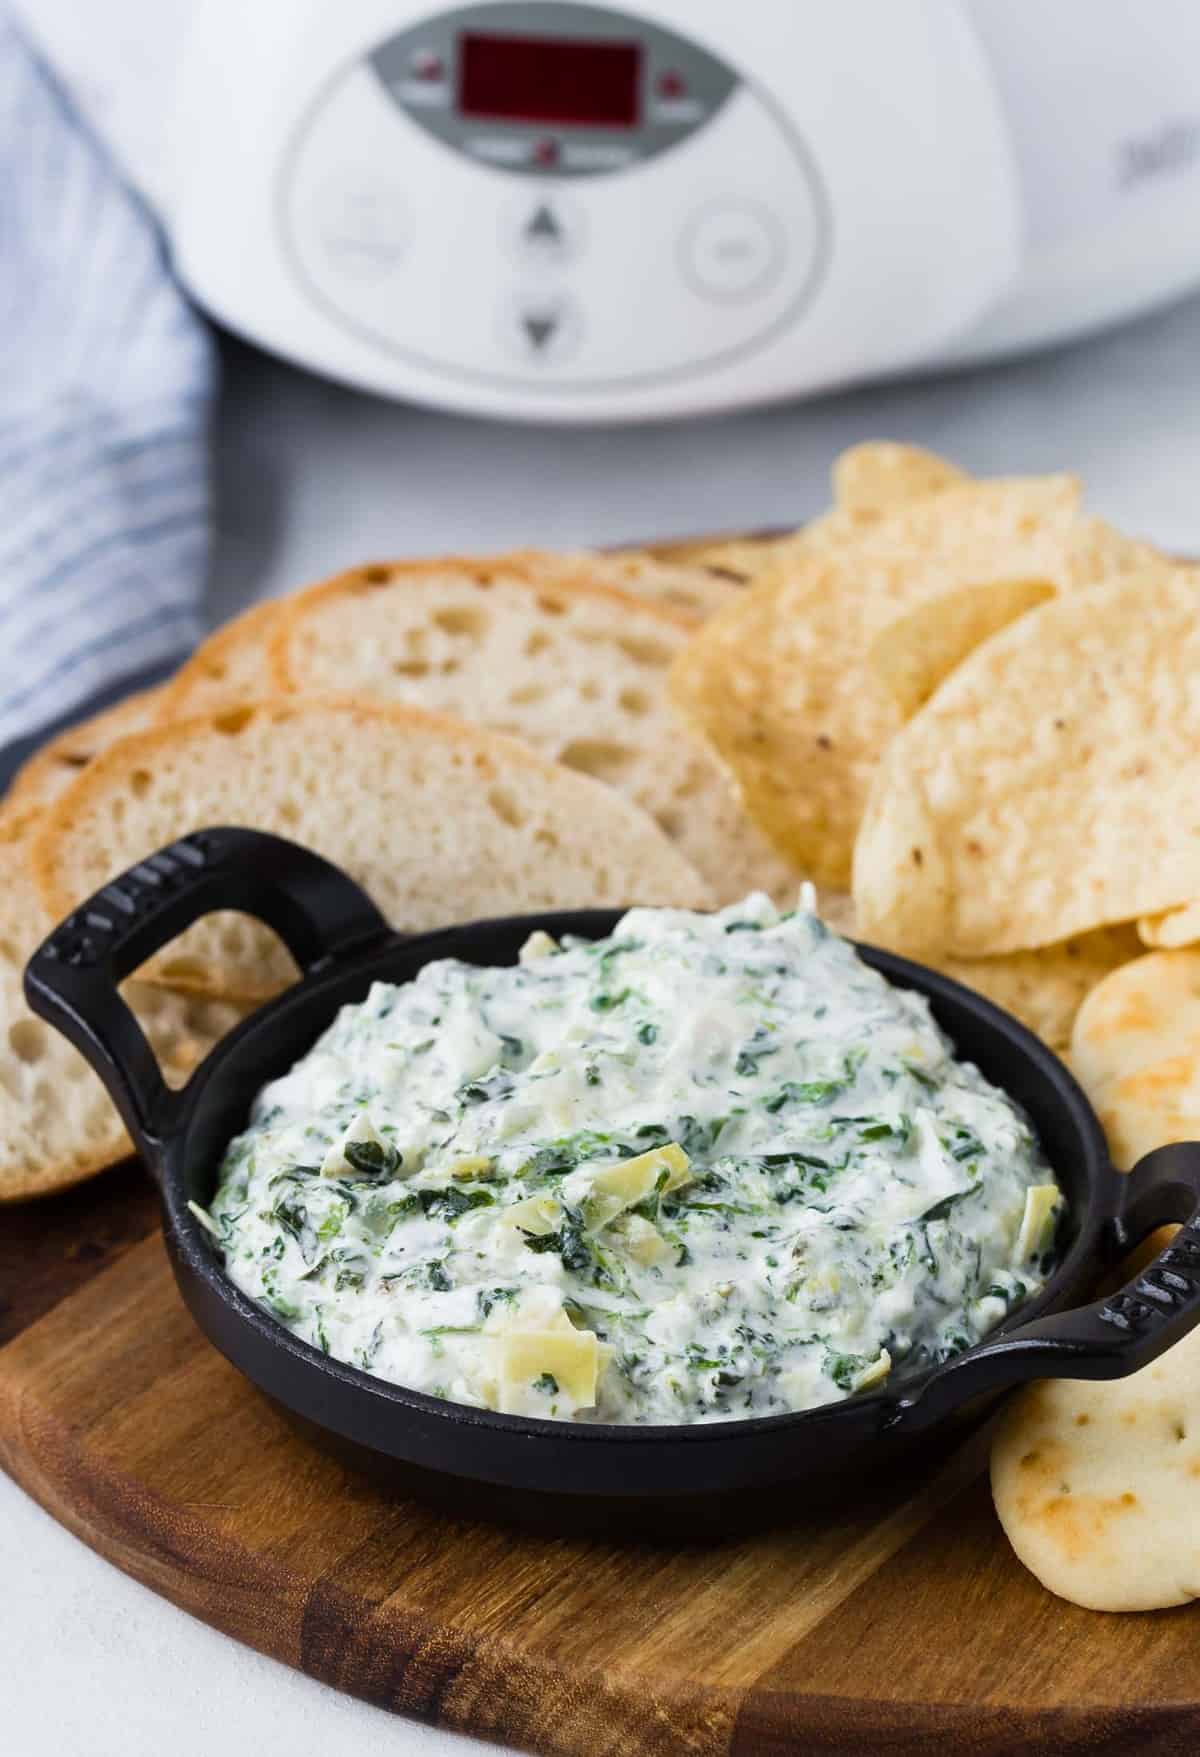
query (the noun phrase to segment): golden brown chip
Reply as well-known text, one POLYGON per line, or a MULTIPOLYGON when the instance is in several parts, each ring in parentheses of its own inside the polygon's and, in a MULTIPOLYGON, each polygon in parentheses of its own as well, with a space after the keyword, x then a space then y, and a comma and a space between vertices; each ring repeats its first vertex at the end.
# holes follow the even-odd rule
POLYGON ((1200 696, 1190 684, 1200 665, 1200 602, 1196 574, 1164 568, 1057 598, 1026 615, 971 654, 894 740, 875 780, 855 852, 854 893, 863 931, 889 944, 971 957, 1029 948, 1170 907, 1200 894, 1200 696))
POLYGON ((1141 917, 1136 925, 1142 944, 1155 949, 1176 949, 1200 942, 1200 902, 1192 902, 1175 909, 1141 917))
POLYGON ((1016 1017, 1058 1053, 1067 1050, 1077 1012, 1091 990, 1109 973, 1138 955, 1139 943, 1133 927, 1128 924, 1099 929, 1040 949, 978 959, 936 959, 935 967, 976 990, 1016 1017))
POLYGON ((890 514, 847 543, 803 549, 794 558, 777 561, 764 578, 699 630, 673 666, 670 692, 680 714, 731 772, 747 810, 792 864, 822 882, 844 885, 849 874, 854 838, 875 767, 902 720, 894 699, 872 671, 867 657, 872 640, 902 613, 965 583, 1037 578, 1064 585, 1070 579, 1078 490, 1072 478, 978 484, 948 490, 890 514))
POLYGON ((1054 587, 1046 582, 1012 580, 959 588, 918 606, 890 624, 875 637, 868 651, 870 667, 885 685, 905 718, 915 713, 956 666, 978 645, 1019 617, 1056 595, 1054 587))
POLYGON ((831 473, 835 505, 857 515, 876 517, 899 506, 969 481, 968 474, 938 455, 920 447, 888 441, 867 441, 849 448, 836 459, 831 473))
POLYGON ((1081 521, 1073 570, 1073 583, 1082 586, 1103 583, 1118 575, 1140 573, 1170 565, 1169 559, 1149 544, 1129 537, 1099 518, 1091 517, 1081 521))

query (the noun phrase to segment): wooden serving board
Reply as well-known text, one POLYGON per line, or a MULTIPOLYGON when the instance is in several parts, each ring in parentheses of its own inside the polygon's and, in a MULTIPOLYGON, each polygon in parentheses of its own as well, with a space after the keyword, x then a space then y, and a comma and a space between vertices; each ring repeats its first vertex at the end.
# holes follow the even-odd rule
POLYGON ((116 1565, 215 1627, 336 1687, 401 1713, 538 1752, 587 1757, 694 1754, 925 1753, 932 1746, 977 1757, 1023 1750, 1194 1754, 1200 1747, 1200 1625, 1191 1609, 1120 1618, 1083 1612, 1046 1594, 1012 1557, 992 1515, 984 1474, 986 1432, 959 1447, 920 1489, 831 1521, 798 1520, 784 1532, 695 1550, 532 1538, 388 1500, 305 1444, 199 1335, 178 1299, 156 1231, 156 1203, 146 1176, 130 1165, 55 1200, 0 1212, 0 1464, 56 1518, 116 1565))

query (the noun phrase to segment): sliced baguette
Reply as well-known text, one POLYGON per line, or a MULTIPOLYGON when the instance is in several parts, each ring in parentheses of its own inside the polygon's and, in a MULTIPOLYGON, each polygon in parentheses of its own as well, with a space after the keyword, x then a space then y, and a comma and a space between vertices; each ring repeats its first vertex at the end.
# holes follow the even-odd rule
MULTIPOLYGON (((22 991, 23 966, 55 922, 44 908, 34 883, 29 858, 30 838, 38 823, 37 814, 9 812, 0 822, 0 868, 4 879, 0 919, 0 1203, 60 1190, 128 1156, 133 1148, 100 1081, 66 1039, 28 1011, 22 991)), ((157 1053, 169 1084, 181 1083, 222 1034, 241 1018, 242 1010, 229 1004, 187 996, 133 981, 123 991, 157 1053)))
POLYGON ((157 714, 162 693, 160 689, 138 692, 65 730, 32 755, 12 778, 4 807, 24 810, 48 805, 72 784, 82 769, 102 750, 118 740, 153 723, 157 714))
POLYGON ((708 567, 665 560, 642 548, 605 552, 521 551, 518 558, 534 578, 548 586, 595 585, 607 587, 694 619, 703 619, 720 609, 739 593, 739 580, 708 567))
MULTIPOLYGON (((56 918, 148 851, 207 824, 232 824, 279 832, 345 866, 399 928, 418 931, 470 919, 547 908, 644 903, 704 906, 710 899, 702 881, 664 835, 635 806, 590 779, 555 765, 514 741, 409 708, 293 697, 205 716, 131 737, 99 758, 51 811, 34 848, 34 867, 45 905, 56 918)), ((246 916, 218 914, 190 929, 147 971, 173 985, 252 1001, 275 991, 294 977, 294 967, 276 938, 246 916)))
POLYGON ((256 604, 212 633, 160 691, 156 721, 164 724, 234 704, 263 698, 271 693, 268 653, 269 638, 280 610, 276 600, 256 604))
POLYGON ((732 533, 726 536, 669 539, 648 544, 644 551, 618 551, 619 556, 647 554, 662 565, 696 568, 724 577, 732 584, 741 585, 753 577, 763 565, 777 537, 767 533, 742 535, 732 533))
POLYGON ((708 882, 718 901, 735 900, 751 889, 764 889, 791 904, 799 876, 746 818, 717 762, 679 726, 666 699, 665 678, 671 662, 698 625, 697 618, 576 575, 551 581, 525 556, 454 560, 382 564, 338 576, 288 601, 272 638, 273 675, 278 688, 305 693, 337 689, 453 714, 514 735, 556 761, 601 780, 649 813, 708 882))

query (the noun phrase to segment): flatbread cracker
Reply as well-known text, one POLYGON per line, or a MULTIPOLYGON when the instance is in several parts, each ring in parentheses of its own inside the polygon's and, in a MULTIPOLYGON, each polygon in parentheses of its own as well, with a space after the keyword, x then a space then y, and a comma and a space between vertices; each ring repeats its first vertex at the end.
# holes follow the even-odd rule
POLYGON ((1127 1169, 1152 1149, 1176 1141, 1200 1138, 1200 949, 1150 952, 1118 968, 1090 993, 1076 1016, 1069 1061, 1103 1123, 1115 1165, 1127 1169))
POLYGON ((1113 1612, 1149 1610, 1187 1603, 1200 1595, 1200 1330, 1194 1330, 1158 1360, 1131 1377, 1107 1382, 1053 1380, 1029 1386, 1006 1410, 992 1445, 991 1482, 997 1513, 1019 1559, 1052 1592, 1086 1608, 1113 1612))

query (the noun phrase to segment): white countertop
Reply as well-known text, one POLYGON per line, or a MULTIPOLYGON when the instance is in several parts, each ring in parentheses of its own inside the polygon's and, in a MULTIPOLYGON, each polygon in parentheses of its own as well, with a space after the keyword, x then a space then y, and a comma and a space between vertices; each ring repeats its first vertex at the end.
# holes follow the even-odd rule
MULTIPOLYGON (((218 442, 219 529, 211 609, 216 620, 252 598, 282 591, 367 557, 540 543, 579 544, 797 521, 821 507, 833 453, 864 437, 883 436, 933 445, 977 473, 1036 472, 1068 467, 1084 475, 1093 509, 1173 550, 1200 555, 1200 299, 1110 336, 1014 366, 681 427, 586 431, 520 429, 474 423, 364 399, 230 345, 218 442)), ((483 1747, 408 1723, 346 1699, 216 1634, 110 1568, 69 1537, 0 1476, 0 1738, 13 1757, 147 1757, 168 1747, 173 1757, 297 1757, 297 1753, 463 1753, 483 1747)))

